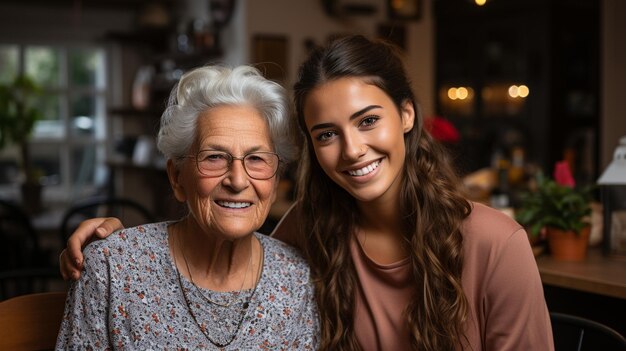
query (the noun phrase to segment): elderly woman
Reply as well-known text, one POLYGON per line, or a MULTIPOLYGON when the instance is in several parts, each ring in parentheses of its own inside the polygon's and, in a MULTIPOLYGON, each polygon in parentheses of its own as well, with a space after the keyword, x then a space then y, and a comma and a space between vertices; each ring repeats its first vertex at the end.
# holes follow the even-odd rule
POLYGON ((120 231, 106 239, 92 243, 86 248, 84 278, 72 284, 67 301, 62 325, 57 342, 57 349, 213 349, 236 350, 265 349, 315 349, 318 344, 318 317, 308 265, 292 247, 255 232, 263 223, 275 198, 281 162, 293 159, 294 150, 289 142, 288 110, 284 89, 279 85, 265 79, 253 68, 244 66, 233 69, 213 66, 199 68, 185 74, 171 94, 169 105, 162 117, 157 146, 167 159, 167 172, 174 196, 188 206, 188 215, 178 221, 149 224, 120 231))

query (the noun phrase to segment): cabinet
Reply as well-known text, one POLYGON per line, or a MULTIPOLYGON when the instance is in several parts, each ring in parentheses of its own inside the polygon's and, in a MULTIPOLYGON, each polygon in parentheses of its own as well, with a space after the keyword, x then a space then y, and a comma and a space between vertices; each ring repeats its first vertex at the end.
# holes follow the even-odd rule
POLYGON ((491 166, 494 158, 502 156, 510 159, 512 150, 521 148, 527 160, 550 174, 555 162, 564 158, 570 159, 576 178, 583 183, 596 181, 598 173, 599 86, 599 6, 596 0, 523 0, 489 1, 483 6, 476 6, 473 1, 457 0, 439 0, 434 2, 436 23, 436 108, 439 114, 451 120, 460 131, 461 140, 456 157, 458 167, 464 173, 491 166))

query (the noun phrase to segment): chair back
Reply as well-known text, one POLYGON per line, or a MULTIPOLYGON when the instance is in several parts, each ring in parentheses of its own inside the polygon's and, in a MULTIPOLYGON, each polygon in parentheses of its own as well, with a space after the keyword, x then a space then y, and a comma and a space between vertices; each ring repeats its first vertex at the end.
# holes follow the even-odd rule
POLYGON ((129 198, 119 197, 95 197, 83 200, 70 207, 65 213, 61 222, 60 231, 62 247, 66 247, 66 242, 71 234, 83 220, 98 217, 118 217, 126 227, 130 227, 142 224, 154 222, 155 218, 148 209, 138 202, 129 198))
POLYGON ((54 349, 63 316, 66 296, 65 292, 49 292, 24 295, 16 297, 0 302, 0 350, 11 350, 15 351, 26 350, 50 350, 54 349))
POLYGON ((626 351, 626 338, 615 330, 603 324, 581 317, 567 314, 552 312, 550 314, 554 338, 555 351, 583 351, 587 350, 620 351, 626 351))
POLYGON ((0 247, 0 271, 9 270, 27 267, 41 266, 42 256, 39 245, 39 239, 37 233, 33 227, 30 218, 26 212, 17 205, 5 200, 0 200, 0 241, 2 244, 0 247))
POLYGON ((45 292, 60 291, 67 291, 68 287, 68 283, 63 280, 58 267, 42 267, 40 268, 22 268, 0 271, 0 301, 14 297, 28 294, 45 292))

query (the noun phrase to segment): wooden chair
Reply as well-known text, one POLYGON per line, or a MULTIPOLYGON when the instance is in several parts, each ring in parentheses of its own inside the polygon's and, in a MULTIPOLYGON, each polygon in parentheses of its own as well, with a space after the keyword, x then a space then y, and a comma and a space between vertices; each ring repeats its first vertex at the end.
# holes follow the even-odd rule
POLYGON ((0 350, 52 350, 55 346, 63 315, 66 296, 66 292, 49 292, 43 293, 30 294, 16 297, 0 302, 0 350))

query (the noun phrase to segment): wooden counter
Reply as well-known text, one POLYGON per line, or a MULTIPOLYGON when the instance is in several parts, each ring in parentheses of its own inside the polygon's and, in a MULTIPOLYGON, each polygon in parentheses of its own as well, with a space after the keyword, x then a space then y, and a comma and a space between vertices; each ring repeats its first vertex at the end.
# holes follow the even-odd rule
POLYGON ((619 257, 604 257, 599 249, 594 248, 589 251, 587 259, 581 262, 570 262, 556 261, 550 256, 546 254, 537 257, 537 262, 542 281, 544 284, 581 291, 614 297, 622 299, 626 299, 626 259, 619 257))

